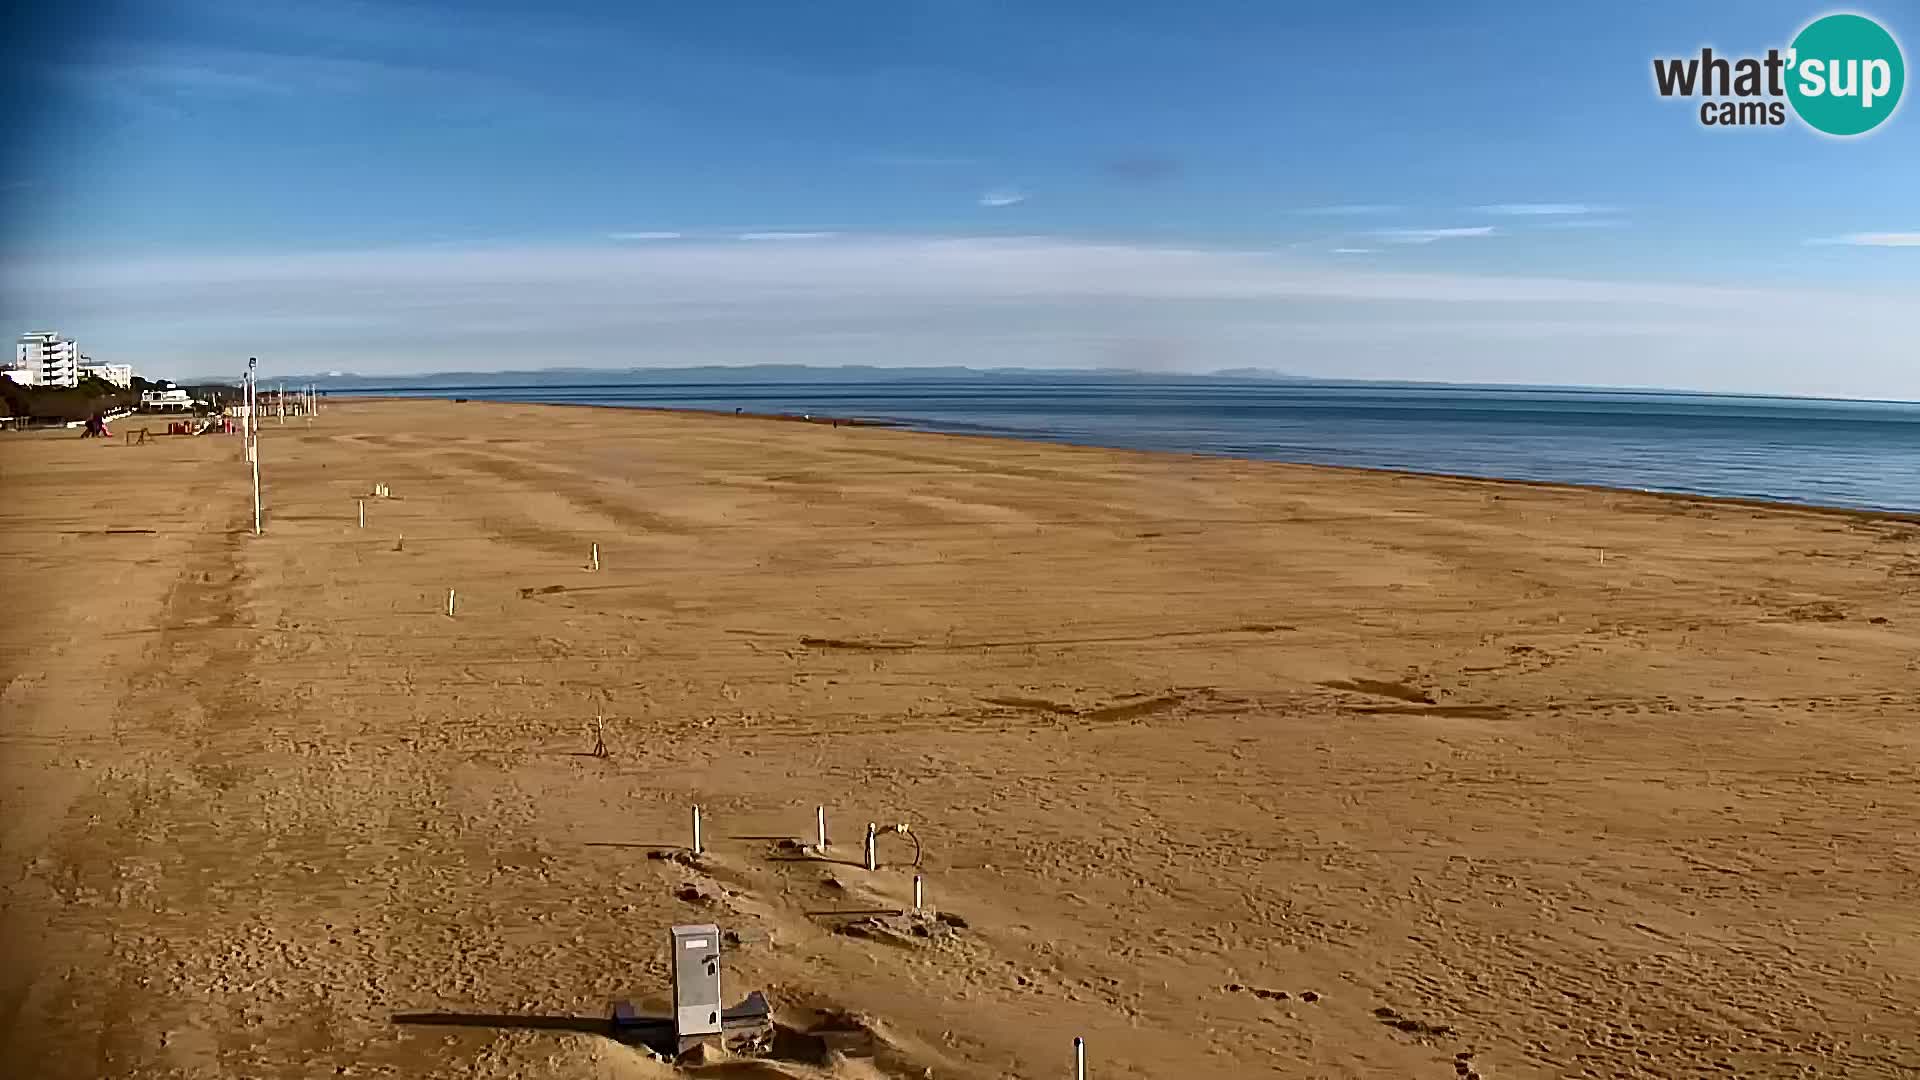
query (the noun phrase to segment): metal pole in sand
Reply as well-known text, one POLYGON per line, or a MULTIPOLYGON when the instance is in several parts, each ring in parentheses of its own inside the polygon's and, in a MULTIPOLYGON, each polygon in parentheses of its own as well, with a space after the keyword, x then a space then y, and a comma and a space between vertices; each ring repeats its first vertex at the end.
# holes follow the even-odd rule
POLYGON ((828 845, 824 805, 816 806, 816 849, 825 850, 828 845))
POLYGON ((701 832, 701 818, 699 805, 695 804, 692 808, 692 853, 697 856, 703 853, 703 848, 701 832))
POLYGON ((447 602, 447 614, 450 618, 455 616, 455 590, 450 587, 447 602))
POLYGON ((600 562, 597 542, 592 544, 590 564, 592 570, 596 572, 600 570, 600 562))
MULTIPOLYGON (((258 536, 262 535, 262 520, 258 446, 256 421, 254 434, 249 441, 254 512, 254 534, 258 536)), ((257 391, 252 370, 256 358, 249 358, 249 397, 257 401, 257 391)))
POLYGON ((865 868, 869 871, 877 870, 876 847, 876 824, 871 822, 867 827, 864 849, 864 856, 865 868))
POLYGON ((1083 1037, 1076 1036, 1074 1040, 1075 1054, 1075 1072, 1076 1080, 1086 1080, 1085 1043, 1083 1037))
POLYGON ((357 499, 358 509, 359 527, 364 529, 365 525, 365 518, 364 499, 357 499))
POLYGON ((918 913, 923 910, 923 876, 915 874, 913 881, 913 912, 918 913))

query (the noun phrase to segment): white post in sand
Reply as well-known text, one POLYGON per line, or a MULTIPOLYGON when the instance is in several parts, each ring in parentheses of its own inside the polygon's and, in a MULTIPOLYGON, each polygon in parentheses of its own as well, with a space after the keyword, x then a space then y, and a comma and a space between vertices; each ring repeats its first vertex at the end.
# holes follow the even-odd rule
POLYGON ((450 618, 455 616, 455 590, 450 587, 447 602, 447 614, 450 618))
POLYGON ((913 912, 920 913, 923 909, 923 876, 916 874, 913 880, 913 912))
POLYGON ((697 856, 703 853, 703 848, 701 830, 701 817, 699 805, 695 804, 692 808, 692 853, 697 856))
POLYGON ((825 850, 828 845, 824 805, 816 806, 816 850, 825 850))
POLYGON ((1075 1070, 1076 1080, 1085 1080, 1086 1076, 1085 1049, 1084 1037, 1076 1036, 1074 1041, 1075 1053, 1075 1070))
MULTIPOLYGON (((262 535, 262 522, 258 443, 257 439, 258 423, 256 418, 247 440, 248 454, 251 466, 254 513, 254 534, 258 536, 262 535)), ((254 375, 254 368, 258 359, 250 357, 247 381, 249 406, 248 411, 250 415, 254 412, 257 401, 257 388, 254 375)))
POLYGON ((877 859, 876 824, 870 822, 867 828, 864 849, 864 856, 865 868, 869 871, 877 870, 877 859))
POLYGON ((600 562, 597 542, 592 544, 590 563, 591 570, 595 572, 600 571, 600 562))
POLYGON ((364 529, 365 525, 365 518, 364 499, 357 499, 358 509, 359 527, 364 529))

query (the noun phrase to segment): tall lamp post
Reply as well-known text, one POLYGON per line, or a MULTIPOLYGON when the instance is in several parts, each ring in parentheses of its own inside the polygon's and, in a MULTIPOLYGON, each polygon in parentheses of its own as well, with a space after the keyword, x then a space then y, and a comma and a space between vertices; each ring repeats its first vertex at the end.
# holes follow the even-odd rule
POLYGON ((246 437, 247 455, 251 466, 254 520, 254 535, 262 535, 261 499, 257 437, 258 428, 256 376, 257 358, 249 357, 246 385, 248 402, 247 417, 249 424, 246 437))

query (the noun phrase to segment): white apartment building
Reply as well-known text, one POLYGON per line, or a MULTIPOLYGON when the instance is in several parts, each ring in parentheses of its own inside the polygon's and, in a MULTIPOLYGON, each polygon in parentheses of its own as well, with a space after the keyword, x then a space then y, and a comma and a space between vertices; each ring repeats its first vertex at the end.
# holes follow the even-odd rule
POLYGON ((55 331, 38 331, 21 335, 16 346, 15 369, 30 373, 33 385, 71 387, 77 386, 79 377, 80 354, 74 341, 62 337, 55 331))
POLYGON ((91 375, 121 388, 130 388, 134 373, 130 364, 103 364, 92 362, 90 358, 83 356, 79 371, 81 376, 91 375))

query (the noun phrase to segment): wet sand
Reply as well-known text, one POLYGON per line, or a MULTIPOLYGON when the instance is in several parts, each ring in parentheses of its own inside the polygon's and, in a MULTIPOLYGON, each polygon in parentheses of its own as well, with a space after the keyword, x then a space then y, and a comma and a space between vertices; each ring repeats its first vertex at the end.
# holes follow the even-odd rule
POLYGON ((762 988, 793 1030, 862 1024, 874 1055, 818 1059, 819 1040, 791 1039, 776 1063, 686 1070, 723 1076, 1066 1077, 1079 1034, 1095 1077, 1896 1076, 1920 1072, 1920 524, 1883 517, 714 416, 418 401, 346 404, 263 433, 268 535, 254 539, 238 438, 166 438, 144 445, 0 435, 0 545, 6 594, 0 668, 0 1074, 37 1077, 682 1076, 593 1032, 613 998, 664 1008, 667 925, 714 920, 742 938, 727 956, 728 1000, 762 988), (912 845, 885 835, 876 873, 853 865, 866 823, 908 822, 923 841, 928 900, 966 925, 821 914, 905 904, 912 845), (686 841, 697 801, 710 850, 697 860, 648 857, 686 841), (822 802, 835 843, 824 860, 777 838, 809 840, 822 802), (457 1026, 394 1024, 394 1014, 441 1014, 457 1026))

